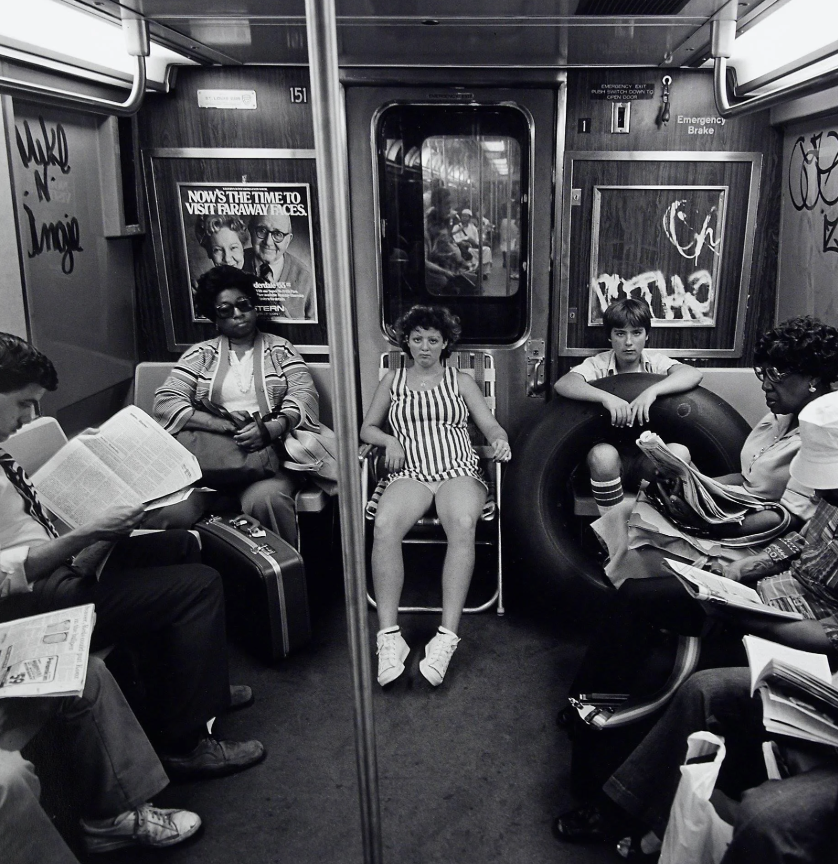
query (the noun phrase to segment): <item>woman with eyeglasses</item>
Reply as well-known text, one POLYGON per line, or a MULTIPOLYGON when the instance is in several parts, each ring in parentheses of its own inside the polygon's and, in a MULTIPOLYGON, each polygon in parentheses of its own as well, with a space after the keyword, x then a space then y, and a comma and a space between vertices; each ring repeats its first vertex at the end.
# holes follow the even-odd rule
MULTIPOLYGON (((318 395, 306 363, 287 339, 258 330, 256 277, 232 266, 218 266, 200 276, 194 298, 196 311, 214 323, 218 336, 196 344, 185 352, 155 396, 154 417, 173 435, 185 429, 206 430, 229 434, 242 450, 255 452, 282 438, 295 427, 318 431, 318 395), (241 428, 201 406, 210 402, 246 422, 241 428)), ((246 486, 223 491, 237 493, 244 511, 291 543, 296 543, 296 519, 294 501, 297 478, 280 468, 274 476, 246 486)))
MULTIPOLYGON (((798 527, 810 518, 815 508, 813 492, 790 479, 789 466, 800 447, 797 415, 809 402, 831 391, 838 377, 838 330, 811 317, 799 317, 788 320, 758 337, 754 356, 755 372, 761 383, 769 411, 750 433, 741 450, 741 471, 715 479, 740 487, 767 502, 780 502, 791 518, 791 527, 798 527)), ((674 525, 641 497, 636 500, 628 500, 594 523, 593 528, 608 550, 609 559, 605 566, 606 575, 618 587, 626 580, 659 574, 662 556, 676 557, 704 566, 715 561, 721 566, 753 553, 754 546, 724 546, 716 538, 698 537, 674 525)), ((724 527, 728 537, 735 535, 741 539, 771 531, 782 518, 774 509, 748 515, 738 528, 724 527)))

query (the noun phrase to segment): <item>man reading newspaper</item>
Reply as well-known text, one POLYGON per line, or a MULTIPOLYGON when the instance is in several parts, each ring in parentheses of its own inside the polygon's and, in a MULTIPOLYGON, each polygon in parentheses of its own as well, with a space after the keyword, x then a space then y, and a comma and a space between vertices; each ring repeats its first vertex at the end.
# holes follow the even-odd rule
MULTIPOLYGON (((60 608, 95 603, 97 618, 91 649, 115 644, 127 647, 137 657, 145 695, 143 721, 168 773, 188 777, 218 776, 247 768, 265 758, 262 743, 219 740, 207 735, 207 721, 231 707, 250 703, 250 688, 229 686, 226 649, 223 588, 218 572, 200 563, 198 544, 188 531, 167 531, 135 537, 128 536, 143 518, 143 505, 118 505, 59 537, 23 470, 0 449, 0 606, 0 620, 9 620, 60 608), (96 542, 102 541, 117 541, 99 574, 99 556, 87 554, 96 542)), ((57 387, 57 373, 48 358, 23 340, 8 334, 0 334, 0 442, 4 441, 30 419, 44 393, 57 387)))
POLYGON ((80 807, 82 839, 87 852, 105 852, 129 846, 160 848, 172 846, 195 834, 202 823, 198 815, 187 810, 155 808, 148 800, 168 785, 168 779, 158 758, 113 678, 101 660, 90 656, 83 693, 71 696, 0 699, 0 860, 7 864, 77 864, 77 859, 39 802, 40 784, 35 770, 42 738, 48 738, 67 764, 66 776, 72 778, 72 788, 62 791, 80 807), (19 752, 34 734, 34 756, 28 750, 26 758, 19 752))

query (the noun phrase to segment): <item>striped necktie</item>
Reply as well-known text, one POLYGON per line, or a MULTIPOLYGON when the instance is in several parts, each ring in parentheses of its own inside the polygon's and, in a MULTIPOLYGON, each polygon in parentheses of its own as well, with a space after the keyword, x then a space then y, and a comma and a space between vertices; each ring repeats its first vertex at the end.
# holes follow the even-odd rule
POLYGON ((45 529, 51 537, 57 537, 58 534, 49 517, 40 502, 36 492, 23 468, 5 451, 0 450, 0 465, 11 483, 23 499, 26 512, 45 529))

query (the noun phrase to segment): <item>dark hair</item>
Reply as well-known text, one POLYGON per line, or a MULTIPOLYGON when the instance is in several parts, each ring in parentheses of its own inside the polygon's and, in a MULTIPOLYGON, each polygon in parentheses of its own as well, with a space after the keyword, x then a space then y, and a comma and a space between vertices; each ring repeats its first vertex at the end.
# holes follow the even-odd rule
POLYGON ((195 233, 197 241, 207 252, 211 252, 214 235, 222 228, 228 228, 237 234, 243 243, 248 239, 248 231, 243 221, 237 216, 220 216, 214 215, 203 215, 198 217, 195 224, 195 233))
POLYGON ((27 341, 8 333, 0 333, 0 393, 7 393, 19 390, 31 384, 36 384, 49 391, 56 390, 58 383, 57 373, 51 361, 27 341))
POLYGON ((229 265, 221 265, 212 268, 200 276, 193 296, 196 312, 214 322, 217 316, 215 307, 218 294, 225 290, 230 289, 238 291, 249 299, 255 306, 260 301, 255 286, 257 276, 229 265))
POLYGON ((641 327, 646 329, 647 333, 651 331, 651 323, 652 315, 651 310, 646 301, 634 298, 624 298, 609 305, 602 315, 602 326, 610 336, 611 329, 618 328, 633 327, 637 328, 641 327))
POLYGON ((811 316, 800 316, 788 320, 758 337, 754 353, 754 365, 758 367, 774 366, 781 371, 790 371, 815 376, 828 383, 838 380, 838 330, 811 316))
POLYGON ((410 334, 417 328, 438 330, 447 344, 441 354, 442 359, 447 359, 453 351, 453 347, 458 340, 461 334, 460 320, 445 307, 441 306, 436 306, 415 305, 397 320, 395 328, 399 346, 411 357, 408 342, 410 334))

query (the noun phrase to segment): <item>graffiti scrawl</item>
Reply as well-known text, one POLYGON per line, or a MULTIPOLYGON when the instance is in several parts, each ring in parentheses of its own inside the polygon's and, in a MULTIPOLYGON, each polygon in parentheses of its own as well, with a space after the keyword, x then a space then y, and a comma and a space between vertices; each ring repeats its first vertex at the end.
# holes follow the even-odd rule
POLYGON ((822 242, 822 252, 838 252, 838 237, 835 230, 838 225, 838 213, 826 211, 838 204, 838 132, 832 130, 812 134, 808 140, 803 136, 798 137, 792 149, 788 172, 788 187, 791 203, 797 211, 814 211, 820 204, 823 225, 822 242))
POLYGON ((687 215, 684 211, 686 200, 675 200, 667 207, 662 220, 665 235, 681 256, 689 260, 697 261, 705 247, 718 256, 721 239, 715 237, 714 227, 710 224, 716 214, 715 207, 706 215, 700 229, 696 231, 689 223, 687 215))

